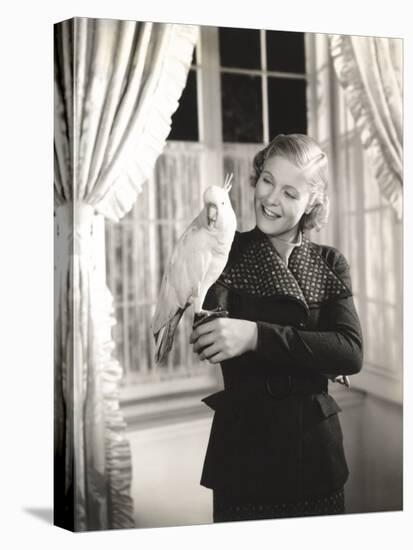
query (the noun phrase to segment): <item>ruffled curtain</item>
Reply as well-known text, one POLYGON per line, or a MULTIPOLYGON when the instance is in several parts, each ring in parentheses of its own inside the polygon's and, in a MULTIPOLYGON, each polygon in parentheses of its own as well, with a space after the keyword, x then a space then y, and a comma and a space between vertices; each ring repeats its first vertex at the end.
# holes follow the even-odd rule
POLYGON ((125 424, 119 405, 119 381, 122 375, 121 365, 113 356, 112 327, 115 323, 112 297, 106 285, 105 270, 104 217, 118 221, 131 209, 143 184, 150 175, 170 130, 171 117, 176 109, 186 81, 199 28, 192 26, 76 18, 55 25, 55 133, 54 137, 55 261, 55 523, 73 530, 83 530, 134 527, 133 502, 130 495, 131 477, 131 451, 125 432, 125 424))
POLYGON ((363 145, 373 166, 373 170, 383 194, 395 209, 398 219, 402 216, 403 157, 402 124, 403 85, 402 80, 402 41, 398 39, 336 35, 330 35, 330 49, 339 81, 344 88, 347 104, 360 134, 363 145))

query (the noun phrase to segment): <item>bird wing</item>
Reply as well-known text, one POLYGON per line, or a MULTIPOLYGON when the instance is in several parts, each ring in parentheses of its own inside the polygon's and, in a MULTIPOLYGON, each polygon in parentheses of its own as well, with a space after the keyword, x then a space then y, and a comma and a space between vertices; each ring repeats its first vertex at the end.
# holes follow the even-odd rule
POLYGON ((154 335, 173 318, 179 309, 185 310, 199 293, 204 278, 207 272, 212 255, 211 239, 200 214, 188 227, 178 241, 176 245, 163 277, 157 305, 152 324, 154 335))

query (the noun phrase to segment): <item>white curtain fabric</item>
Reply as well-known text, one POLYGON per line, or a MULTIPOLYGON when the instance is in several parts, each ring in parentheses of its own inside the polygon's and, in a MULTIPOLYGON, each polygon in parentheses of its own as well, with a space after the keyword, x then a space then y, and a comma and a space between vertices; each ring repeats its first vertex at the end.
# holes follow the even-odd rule
POLYGON ((54 137, 55 255, 55 523, 77 530, 134 527, 133 504, 130 494, 131 476, 130 446, 125 434, 125 424, 119 406, 119 383, 122 373, 121 365, 113 356, 111 329, 115 322, 111 295, 105 283, 104 217, 117 221, 131 209, 143 184, 150 175, 170 130, 171 117, 176 109, 186 81, 195 43, 198 36, 198 28, 194 26, 76 18, 55 26, 55 133, 54 137))
POLYGON ((330 48, 338 78, 345 91, 346 100, 360 134, 361 140, 371 162, 376 177, 383 194, 393 206, 400 220, 402 215, 403 160, 402 156, 403 144, 402 114, 403 98, 402 65, 402 39, 338 35, 330 35, 330 48))
POLYGON ((402 379, 403 340, 402 313, 403 300, 402 261, 403 255, 402 226, 393 207, 383 194, 377 177, 372 170, 368 152, 363 146, 359 129, 349 108, 346 91, 340 83, 335 70, 331 53, 331 38, 328 34, 306 33, 306 50, 307 54, 309 134, 317 140, 328 155, 330 211, 329 222, 320 232, 312 232, 311 238, 317 242, 337 247, 345 256, 350 265, 354 295, 363 330, 365 352, 364 365, 361 373, 351 379, 351 386, 383 399, 402 403, 403 390, 402 379))

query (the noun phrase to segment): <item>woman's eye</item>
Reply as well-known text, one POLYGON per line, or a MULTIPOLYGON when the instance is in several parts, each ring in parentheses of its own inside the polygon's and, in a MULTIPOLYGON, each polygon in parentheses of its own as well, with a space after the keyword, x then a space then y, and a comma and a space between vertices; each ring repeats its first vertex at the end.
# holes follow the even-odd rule
POLYGON ((265 183, 271 183, 271 179, 270 181, 269 179, 264 177, 263 180, 265 183))
POLYGON ((285 195, 289 198, 294 199, 298 198, 295 195, 287 191, 286 190, 285 195))

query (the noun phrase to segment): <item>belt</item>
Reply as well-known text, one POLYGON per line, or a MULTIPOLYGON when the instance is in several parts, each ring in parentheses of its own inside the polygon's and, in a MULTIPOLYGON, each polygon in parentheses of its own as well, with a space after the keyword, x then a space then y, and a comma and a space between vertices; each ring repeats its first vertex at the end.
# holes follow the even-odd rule
POLYGON ((225 391, 234 395, 237 394, 266 393, 276 400, 284 399, 292 395, 308 395, 322 393, 327 391, 328 384, 328 380, 322 381, 299 377, 291 375, 269 376, 265 378, 253 379, 249 379, 241 384, 226 386, 225 391))

